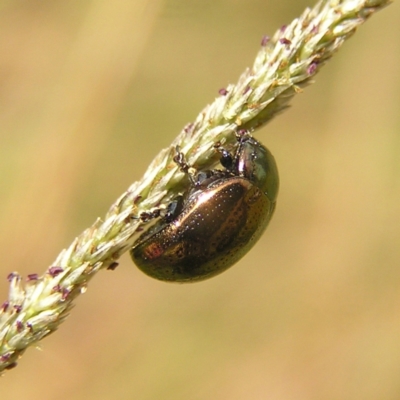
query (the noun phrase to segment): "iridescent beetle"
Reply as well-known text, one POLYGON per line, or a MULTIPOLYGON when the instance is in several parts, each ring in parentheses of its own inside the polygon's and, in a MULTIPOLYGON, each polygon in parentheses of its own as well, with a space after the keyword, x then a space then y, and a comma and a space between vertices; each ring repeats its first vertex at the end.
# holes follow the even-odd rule
MULTIPOLYGON (((237 134, 238 140, 234 155, 219 147, 221 154, 220 162, 224 169, 198 171, 191 177, 192 183, 186 193, 172 202, 165 216, 138 238, 130 252, 133 261, 146 274, 162 281, 183 282, 201 281, 221 273, 231 266, 247 253, 257 241, 267 226, 274 212, 279 184, 278 172, 274 158, 267 148, 247 133, 237 134)), ((179 152, 174 159, 183 171, 188 171, 189 167, 185 162, 183 154, 179 152)))

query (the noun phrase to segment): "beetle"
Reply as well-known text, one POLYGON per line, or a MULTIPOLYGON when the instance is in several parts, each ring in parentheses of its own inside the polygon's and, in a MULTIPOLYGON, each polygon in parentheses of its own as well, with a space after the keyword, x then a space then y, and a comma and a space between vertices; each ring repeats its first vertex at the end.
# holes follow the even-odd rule
POLYGON ((221 153, 220 162, 223 169, 201 170, 189 175, 189 166, 185 161, 184 156, 180 151, 173 160, 191 177, 191 184, 187 191, 177 198, 168 206, 166 214, 136 240, 130 252, 133 261, 144 273, 159 280, 175 282, 195 282, 210 278, 221 273, 234 264, 250 250, 260 237, 270 221, 275 209, 279 185, 279 178, 275 159, 267 148, 247 132, 241 134, 237 133, 237 141, 235 150, 232 154, 217 144, 216 148, 221 153))

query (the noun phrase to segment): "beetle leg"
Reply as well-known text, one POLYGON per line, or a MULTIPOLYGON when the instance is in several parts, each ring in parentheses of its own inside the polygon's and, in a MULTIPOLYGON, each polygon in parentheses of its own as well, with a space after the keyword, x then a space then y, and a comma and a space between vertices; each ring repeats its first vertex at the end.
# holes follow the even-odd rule
POLYGON ((180 146, 178 144, 175 149, 176 149, 176 154, 173 159, 173 160, 179 167, 181 171, 188 175, 189 178, 192 184, 195 184, 195 178, 194 178, 197 173, 196 169, 189 165, 186 161, 185 156, 180 150, 180 146))
POLYGON ((162 212, 165 211, 165 207, 157 207, 148 211, 144 211, 137 215, 132 215, 128 218, 130 218, 133 220, 139 220, 143 223, 146 223, 152 220, 161 216, 162 216, 162 212))
POLYGON ((228 171, 232 171, 232 170, 234 166, 234 158, 232 154, 222 146, 221 141, 220 143, 219 141, 214 144, 214 148, 221 154, 220 161, 221 165, 228 171))

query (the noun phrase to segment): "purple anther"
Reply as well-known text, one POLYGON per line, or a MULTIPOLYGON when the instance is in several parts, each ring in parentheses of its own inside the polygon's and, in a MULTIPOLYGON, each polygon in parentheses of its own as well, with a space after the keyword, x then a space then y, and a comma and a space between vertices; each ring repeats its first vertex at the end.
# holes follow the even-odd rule
POLYGON ((58 284, 56 285, 52 288, 52 292, 60 293, 62 290, 61 286, 62 285, 58 284))
POLYGON ((107 268, 107 270, 112 270, 112 271, 116 269, 118 267, 119 263, 117 262, 112 262, 107 268))
POLYGON ((142 198, 142 196, 141 195, 137 195, 134 199, 133 202, 136 206, 140 201, 142 198))
POLYGON ((315 62, 313 62, 308 66, 307 71, 308 75, 313 75, 317 69, 317 63, 315 62))
POLYGON ((20 313, 22 309, 22 306, 20 305, 14 305, 13 308, 15 309, 16 313, 20 313))
POLYGON ((266 35, 264 35, 261 41, 261 45, 262 47, 266 47, 266 46, 270 40, 270 37, 266 35))
POLYGON ((8 274, 7 279, 10 283, 14 278, 18 277, 18 274, 14 272, 12 272, 8 274))
POLYGON ((70 293, 70 290, 66 288, 63 288, 61 294, 62 292, 62 296, 61 298, 63 301, 66 300, 70 293))
POLYGON ((53 266, 48 269, 48 273, 54 278, 55 277, 64 271, 64 269, 58 266, 53 266))
POLYGON ((34 281, 38 280, 39 276, 37 273, 31 273, 33 274, 28 274, 26 280, 28 281, 26 282, 34 281))
POLYGON ((7 362, 11 357, 12 353, 6 353, 0 356, 0 362, 7 362))
POLYGON ((289 45, 291 44, 291 42, 289 39, 285 38, 282 38, 280 40, 279 38, 279 42, 282 44, 289 45))
POLYGON ((19 321, 16 321, 16 327, 18 332, 20 332, 24 329, 24 325, 21 321, 17 320, 19 321))
POLYGON ((2 304, 1 308, 3 312, 7 312, 7 311, 9 307, 9 303, 10 302, 6 301, 2 304))
POLYGON ((184 128, 185 133, 190 133, 192 131, 194 124, 195 123, 191 123, 187 124, 184 128))

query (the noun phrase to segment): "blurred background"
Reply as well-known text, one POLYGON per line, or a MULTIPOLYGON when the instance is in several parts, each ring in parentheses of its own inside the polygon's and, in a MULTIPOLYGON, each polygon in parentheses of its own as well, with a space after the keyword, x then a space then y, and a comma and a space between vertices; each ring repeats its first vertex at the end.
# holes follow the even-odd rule
MULTIPOLYGON (((241 400, 256 399, 309 400, 400 399, 400 58, 399 1, 373 16, 322 70, 315 84, 296 97, 290 109, 255 134, 273 153, 280 169, 281 185, 276 214, 258 245, 234 267, 214 279, 197 284, 177 285, 155 281, 141 273, 125 254, 117 270, 99 272, 60 330, 43 341, 39 350, 29 349, 16 367, 1 379, 2 400, 38 399, 241 400)), ((264 33, 270 35, 314 3, 306 0, 150 0, 13 0, 0 1, 0 251, 2 255, 0 297, 5 301, 8 291, 7 274, 15 269, 22 274, 43 273, 61 250, 98 217, 103 217, 113 201, 134 181, 141 177, 152 158, 230 82, 235 82, 245 67, 251 65, 264 33)))

